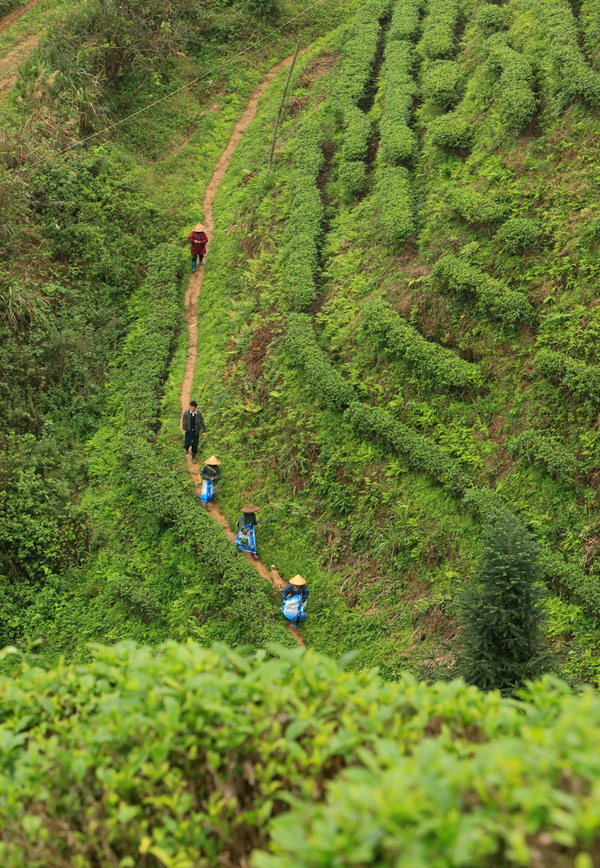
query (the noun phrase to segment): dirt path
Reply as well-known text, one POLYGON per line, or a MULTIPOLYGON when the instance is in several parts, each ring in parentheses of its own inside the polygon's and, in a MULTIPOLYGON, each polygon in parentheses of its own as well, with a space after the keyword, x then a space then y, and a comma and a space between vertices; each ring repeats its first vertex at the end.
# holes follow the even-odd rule
MULTIPOLYGON (((16 82, 20 68, 28 54, 39 43, 40 31, 35 32, 24 36, 4 57, 0 58, 0 100, 7 95, 16 82)), ((0 35, 5 32, 24 15, 39 4, 42 0, 34 0, 26 5, 13 11, 0 20, 0 35)))
POLYGON ((0 100, 12 89, 17 80, 20 68, 29 52, 36 46, 39 40, 39 34, 35 33, 26 37, 20 42, 10 52, 0 59, 0 100))
POLYGON ((16 9, 2 18, 0 21, 0 34, 4 33, 7 30, 19 19, 30 10, 39 4, 42 0, 30 0, 32 1, 23 6, 16 9))
MULTIPOLYGON (((239 142, 255 116, 260 97, 269 84, 281 70, 290 64, 292 60, 290 56, 273 67, 253 93, 245 110, 234 130, 228 144, 218 161, 205 193, 203 202, 204 222, 209 239, 214 233, 213 203, 215 195, 230 163, 233 154, 239 142)), ((197 359, 198 329, 197 322, 197 307, 203 281, 204 267, 200 267, 190 278, 185 297, 185 311, 188 330, 188 349, 185 373, 181 389, 181 413, 189 406, 197 359)), ((241 553, 253 566, 262 578, 266 580, 277 590, 283 589, 285 583, 281 579, 276 571, 270 572, 260 560, 256 560, 248 553, 241 553)), ((231 529, 225 516, 217 504, 213 503, 210 509, 210 514, 223 530, 227 537, 234 543, 236 535, 231 529)), ((199 496, 201 488, 201 480, 199 474, 199 464, 192 464, 191 455, 186 455, 186 462, 199 496)), ((299 633, 290 625, 290 631, 299 645, 304 646, 304 641, 299 633)))

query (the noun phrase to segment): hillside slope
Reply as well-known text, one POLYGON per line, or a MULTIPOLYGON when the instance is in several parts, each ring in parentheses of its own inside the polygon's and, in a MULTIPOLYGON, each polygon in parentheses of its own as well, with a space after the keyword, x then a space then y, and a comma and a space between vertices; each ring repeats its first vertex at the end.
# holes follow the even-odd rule
POLYGON ((232 521, 241 497, 263 502, 263 547, 284 571, 310 575, 314 592, 306 635, 315 646, 332 653, 361 649, 355 666, 379 664, 389 676, 454 636, 454 596, 472 570, 486 524, 508 505, 540 540, 548 601, 548 641, 563 659, 563 672, 594 680, 597 670, 599 594, 597 588, 598 365, 595 318, 599 272, 597 143, 599 71, 592 41, 598 6, 584 2, 578 19, 567 0, 508 2, 501 6, 469 0, 389 3, 364 3, 354 19, 302 57, 272 172, 261 161, 268 148, 270 120, 265 112, 234 158, 228 182, 217 197, 217 227, 199 310, 207 328, 198 367, 197 390, 212 426, 219 426, 227 469, 221 495, 232 521))

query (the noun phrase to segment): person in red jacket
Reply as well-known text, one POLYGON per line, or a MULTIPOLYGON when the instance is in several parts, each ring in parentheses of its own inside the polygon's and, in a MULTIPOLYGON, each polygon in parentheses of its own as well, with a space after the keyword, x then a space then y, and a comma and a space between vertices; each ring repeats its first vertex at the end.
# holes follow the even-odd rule
POLYGON ((188 237, 188 241, 191 245, 192 267, 192 271, 196 272, 196 261, 199 257, 199 264, 203 266, 203 259, 206 252, 206 246, 208 242, 208 237, 202 224, 197 224, 188 237))

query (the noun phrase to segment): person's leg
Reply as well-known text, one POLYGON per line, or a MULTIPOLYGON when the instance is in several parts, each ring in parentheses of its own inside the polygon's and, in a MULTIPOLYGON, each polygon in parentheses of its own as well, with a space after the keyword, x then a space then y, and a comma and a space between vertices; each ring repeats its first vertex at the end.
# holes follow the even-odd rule
POLYGON ((192 254, 192 272, 195 272, 196 270, 196 262, 197 256, 196 254, 192 254))
POLYGON ((188 455, 189 451, 190 445, 192 445, 192 436, 191 432, 185 432, 184 437, 184 453, 188 455))
POLYGON ((203 265, 203 254, 200 254, 199 257, 199 265, 203 265))
POLYGON ((196 454, 197 456, 199 441, 199 432, 196 432, 193 438, 191 446, 192 450, 192 461, 197 464, 196 454))

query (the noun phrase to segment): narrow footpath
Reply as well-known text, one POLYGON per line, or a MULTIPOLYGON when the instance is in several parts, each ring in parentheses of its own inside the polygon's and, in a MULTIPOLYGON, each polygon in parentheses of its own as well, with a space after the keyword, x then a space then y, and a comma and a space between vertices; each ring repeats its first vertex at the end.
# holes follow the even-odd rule
MULTIPOLYGON (((209 239, 205 261, 209 261, 210 240, 214 233, 213 200, 223 179, 237 145, 255 117, 260 97, 270 83, 282 69, 290 65, 293 57, 289 56, 271 69, 260 84, 254 91, 246 108, 234 130, 228 144, 218 161, 205 193, 203 203, 204 223, 209 239)), ((185 297, 185 309, 188 332, 188 349, 184 379, 182 383, 180 399, 182 414, 189 406, 197 360, 198 331, 197 316, 198 299, 202 288, 205 265, 191 275, 185 297)), ((246 557, 262 578, 266 580, 277 590, 281 590, 285 584, 277 573, 273 575, 260 560, 256 560, 248 553, 243 552, 239 555, 246 557)), ((225 516, 219 506, 214 501, 211 505, 210 514, 223 530, 230 541, 235 544, 236 535, 231 529, 225 516)), ((192 464, 191 454, 184 458, 194 482, 197 495, 201 493, 200 464, 192 464)), ((290 625, 290 631, 299 645, 306 644, 299 633, 290 625)))
MULTIPOLYGON (((17 80, 20 69, 29 54, 38 43, 40 38, 40 32, 37 30, 29 34, 24 35, 6 55, 0 58, 0 100, 12 89, 17 80)), ((39 4, 42 0, 32 0, 28 4, 13 11, 0 20, 0 34, 4 33, 22 17, 39 4)))

